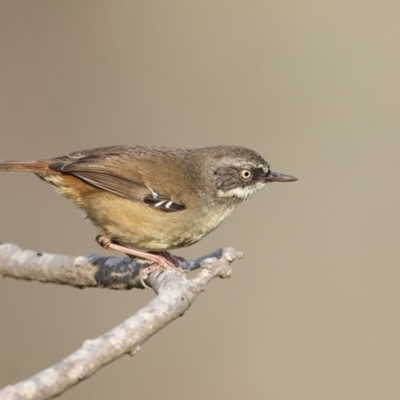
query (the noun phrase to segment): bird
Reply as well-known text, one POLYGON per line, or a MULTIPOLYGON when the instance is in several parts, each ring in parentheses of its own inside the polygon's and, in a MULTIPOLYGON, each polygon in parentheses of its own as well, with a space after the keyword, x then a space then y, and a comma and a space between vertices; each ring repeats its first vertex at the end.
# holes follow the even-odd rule
POLYGON ((99 230, 96 240, 103 248, 119 251, 131 256, 147 260, 157 266, 177 267, 177 259, 167 251, 193 245, 218 227, 232 212, 237 206, 251 198, 268 183, 297 181, 295 177, 271 171, 268 162, 256 152, 245 147, 224 145, 191 149, 151 146, 126 146, 122 145, 97 148, 74 152, 59 157, 28 161, 0 160, 0 172, 26 172, 33 173, 50 184, 79 207, 99 230))

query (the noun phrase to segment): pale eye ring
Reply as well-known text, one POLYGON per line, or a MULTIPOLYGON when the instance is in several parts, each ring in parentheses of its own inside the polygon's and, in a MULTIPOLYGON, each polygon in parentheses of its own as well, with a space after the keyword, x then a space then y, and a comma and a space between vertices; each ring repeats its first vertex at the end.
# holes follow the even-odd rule
POLYGON ((244 179, 242 180, 247 181, 251 179, 253 175, 251 170, 247 169, 244 169, 240 171, 240 175, 241 179, 244 179))

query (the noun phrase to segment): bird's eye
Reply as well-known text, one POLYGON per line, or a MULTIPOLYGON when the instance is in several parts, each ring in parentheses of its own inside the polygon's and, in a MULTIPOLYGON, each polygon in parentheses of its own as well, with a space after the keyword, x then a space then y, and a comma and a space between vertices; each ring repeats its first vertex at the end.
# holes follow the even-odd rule
POLYGON ((244 169, 240 171, 240 176, 243 180, 247 181, 252 178, 252 172, 248 169, 244 169))

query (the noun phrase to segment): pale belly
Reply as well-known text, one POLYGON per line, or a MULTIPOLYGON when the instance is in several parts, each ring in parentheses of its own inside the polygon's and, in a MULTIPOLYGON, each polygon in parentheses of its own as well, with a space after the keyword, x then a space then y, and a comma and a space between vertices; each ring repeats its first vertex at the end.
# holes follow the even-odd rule
POLYGON ((93 223, 103 229, 112 241, 135 249, 147 251, 164 251, 189 246, 199 241, 212 231, 231 214, 234 208, 221 210, 214 209, 212 213, 196 212, 185 210, 170 213, 152 209, 148 206, 122 199, 117 200, 113 198, 113 213, 105 212, 100 209, 95 210, 96 215, 87 214, 93 223))

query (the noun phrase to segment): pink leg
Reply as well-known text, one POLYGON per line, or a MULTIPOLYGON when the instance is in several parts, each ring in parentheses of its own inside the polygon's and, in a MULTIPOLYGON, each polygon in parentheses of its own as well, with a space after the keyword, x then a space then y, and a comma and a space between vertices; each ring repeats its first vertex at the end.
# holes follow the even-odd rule
POLYGON ((126 254, 152 261, 154 264, 140 270, 140 280, 143 286, 147 287, 149 286, 144 283, 144 279, 146 279, 150 273, 156 270, 161 267, 162 268, 170 270, 173 270, 182 276, 183 272, 179 265, 179 260, 183 261, 185 260, 174 256, 167 252, 160 253, 160 255, 146 252, 134 249, 111 242, 107 236, 100 232, 96 239, 96 240, 103 248, 118 251, 126 254))
POLYGON ((116 244, 111 242, 107 248, 107 249, 112 250, 118 251, 123 253, 146 259, 163 266, 170 266, 174 268, 176 268, 176 267, 173 263, 169 262, 166 258, 155 254, 137 250, 127 247, 116 244))

